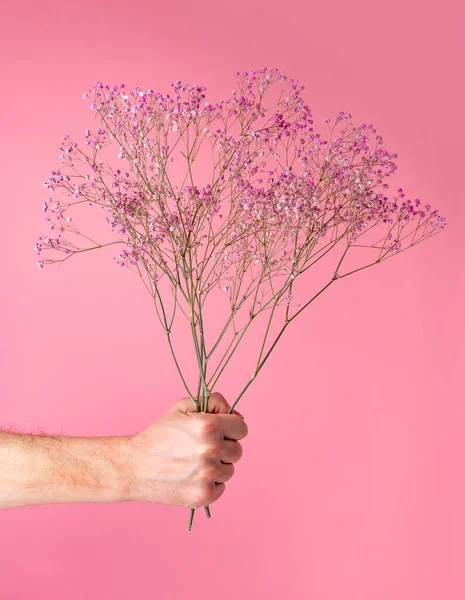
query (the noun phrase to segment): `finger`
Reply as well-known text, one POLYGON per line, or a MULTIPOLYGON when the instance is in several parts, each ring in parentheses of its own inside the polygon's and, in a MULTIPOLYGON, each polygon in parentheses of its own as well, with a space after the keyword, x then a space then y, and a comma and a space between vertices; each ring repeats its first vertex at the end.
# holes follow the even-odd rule
POLYGON ((216 476, 215 483, 223 483, 229 481, 232 477, 234 473, 234 465, 230 463, 225 463, 227 464, 221 464, 221 467, 219 471, 219 474, 216 476))
POLYGON ((212 493, 211 498, 209 501, 210 504, 214 502, 219 499, 220 496, 224 493, 225 489, 225 484, 223 483, 215 483, 214 489, 213 489, 212 493))
POLYGON ((240 412, 235 409, 234 409, 231 414, 235 414, 239 416, 240 418, 244 419, 244 417, 240 412))
POLYGON ((224 438, 231 440, 239 440, 245 437, 248 432, 248 428, 244 420, 236 415, 232 414, 222 414, 216 416, 220 421, 222 426, 224 438))
POLYGON ((220 461, 227 463, 234 463, 238 461, 241 457, 243 451, 240 442, 231 440, 223 440, 223 451, 220 455, 220 461))
POLYGON ((208 413, 225 414, 229 412, 230 406, 226 400, 223 395, 217 392, 213 392, 209 397, 208 402, 208 413))

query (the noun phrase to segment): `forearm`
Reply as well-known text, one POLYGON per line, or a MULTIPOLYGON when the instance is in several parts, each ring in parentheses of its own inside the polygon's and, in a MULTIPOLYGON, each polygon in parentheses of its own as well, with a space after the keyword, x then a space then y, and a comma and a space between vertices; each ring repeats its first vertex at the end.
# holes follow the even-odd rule
POLYGON ((0 509, 49 503, 116 502, 135 500, 194 508, 215 502, 224 491, 225 484, 233 475, 235 462, 241 457, 242 449, 238 441, 247 435, 247 427, 242 417, 228 412, 230 407, 222 395, 214 392, 209 399, 210 413, 195 413, 191 398, 184 398, 175 403, 165 414, 144 430, 130 436, 85 438, 79 437, 27 435, 0 431, 0 509))
POLYGON ((25 435, 0 431, 0 509, 39 504, 77 502, 118 502, 130 499, 130 484, 124 464, 126 443, 129 438, 121 437, 106 437, 84 438, 77 437, 25 435))

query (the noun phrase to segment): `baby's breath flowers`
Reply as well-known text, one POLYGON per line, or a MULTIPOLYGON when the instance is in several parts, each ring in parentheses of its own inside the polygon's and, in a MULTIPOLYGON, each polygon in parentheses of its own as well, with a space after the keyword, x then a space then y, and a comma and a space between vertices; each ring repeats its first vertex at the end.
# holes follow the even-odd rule
POLYGON ((388 195, 389 179, 395 172, 397 155, 385 149, 383 138, 371 124, 353 125, 351 113, 342 111, 323 123, 324 134, 315 131, 312 113, 300 94, 305 87, 279 70, 264 68, 235 74, 236 84, 229 98, 213 102, 205 101, 206 87, 172 82, 170 94, 137 87, 128 92, 123 84, 109 86, 98 82, 83 96, 95 113, 98 127, 86 129, 80 146, 66 134, 60 147, 59 166, 43 184, 48 194, 42 206, 49 231, 37 241, 38 267, 64 261, 77 254, 115 244, 117 264, 137 272, 151 296, 184 386, 197 411, 208 411, 208 397, 252 324, 261 322, 263 333, 253 368, 231 407, 231 412, 259 372, 286 328, 311 302, 336 281, 392 257, 443 230, 446 220, 428 205, 407 197, 402 189, 388 195), (184 313, 198 369, 198 380, 194 389, 185 378, 172 339, 176 313, 184 313), (321 288, 312 294, 302 285, 295 299, 297 280, 305 282, 304 274, 324 257, 331 267, 321 288), (219 314, 226 306, 224 324, 210 344, 207 335, 211 297, 219 314), (107 229, 99 234, 82 213, 82 207, 103 210, 98 216, 107 229), (346 267, 353 253, 360 263, 346 267), (207 165, 207 176, 197 173, 207 165))

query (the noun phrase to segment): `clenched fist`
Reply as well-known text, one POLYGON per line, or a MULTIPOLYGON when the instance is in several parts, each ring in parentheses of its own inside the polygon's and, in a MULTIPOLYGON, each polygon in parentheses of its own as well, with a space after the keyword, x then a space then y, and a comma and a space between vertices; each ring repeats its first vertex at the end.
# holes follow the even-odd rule
POLYGON ((238 440, 242 439, 247 435, 248 429, 243 417, 236 412, 226 414, 230 407, 222 395, 214 392, 209 398, 208 413, 195 413, 193 402, 187 398, 177 402, 160 418, 144 431, 129 438, 126 453, 126 467, 131 475, 131 486, 133 499, 186 507, 195 508, 215 502, 225 492, 225 483, 234 475, 234 465, 242 456, 242 447, 238 440))

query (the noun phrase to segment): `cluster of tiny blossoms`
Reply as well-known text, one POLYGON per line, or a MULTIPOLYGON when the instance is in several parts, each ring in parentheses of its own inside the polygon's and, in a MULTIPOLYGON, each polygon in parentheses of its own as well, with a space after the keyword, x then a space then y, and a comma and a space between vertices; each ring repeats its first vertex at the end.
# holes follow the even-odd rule
MULTIPOLYGON (((305 87, 277 69, 263 68, 235 74, 236 84, 229 97, 215 102, 206 101, 205 86, 171 82, 169 94, 136 87, 129 92, 123 84, 109 86, 97 81, 83 96, 96 116, 97 127, 86 129, 80 145, 66 134, 60 146, 59 165, 43 184, 49 196, 41 204, 49 231, 37 240, 38 267, 66 260, 76 254, 113 245, 120 247, 115 262, 137 272, 152 297, 183 384, 198 410, 208 410, 208 398, 252 322, 265 319, 264 335, 253 372, 231 406, 231 411, 256 377, 288 325, 330 285, 341 278, 386 260, 442 231, 446 220, 419 199, 407 198, 402 189, 390 196, 388 181, 396 171, 396 154, 386 150, 383 138, 371 124, 353 125, 351 113, 340 111, 334 121, 324 120, 324 135, 314 130, 313 114, 301 95, 305 87), (171 334, 178 307, 189 322, 199 373, 196 392, 186 381, 174 348, 171 334), (203 322, 209 319, 204 302, 211 291, 219 288, 228 299, 231 311, 215 342, 207 344, 203 322), (317 293, 294 302, 295 281, 325 256, 335 259, 327 282, 317 293), (347 269, 346 258, 353 248, 369 248, 360 267, 347 269), (198 181, 197 168, 207 160, 208 183, 198 181), (100 216, 89 227, 88 207, 100 216), (168 280, 171 296, 166 298, 161 279, 168 280), (104 232, 94 235, 96 221, 101 221, 104 232), (276 334, 274 327, 278 314, 283 316, 276 334)), ((189 530, 194 514, 191 508, 189 530)))
POLYGON ((40 258, 37 266, 62 261, 79 252, 119 243, 118 264, 138 270, 154 295, 157 279, 166 274, 173 285, 183 286, 188 298, 191 282, 200 296, 219 285, 236 308, 252 295, 260 305, 277 292, 273 280, 280 280, 279 294, 289 302, 291 282, 314 262, 323 249, 340 247, 345 256, 351 246, 363 246, 363 236, 377 226, 377 241, 365 245, 379 250, 377 263, 443 229, 446 221, 426 203, 423 208, 419 199, 408 199, 400 188, 392 198, 387 194, 388 180, 395 172, 397 155, 385 149, 383 138, 371 124, 353 125, 350 113, 340 111, 333 123, 325 119, 326 138, 314 131, 311 111, 301 96, 304 86, 275 68, 236 73, 236 87, 229 98, 210 103, 205 100, 206 87, 172 82, 170 93, 162 94, 151 89, 127 91, 124 84, 109 86, 98 82, 84 95, 99 124, 95 129, 85 129, 83 146, 65 136, 60 147, 59 166, 43 184, 50 195, 42 204, 49 229, 48 235, 40 237, 35 247, 38 256, 51 250, 56 257, 40 258), (76 227, 72 209, 82 204, 104 209, 103 221, 116 236, 110 243, 99 243, 76 227), (194 181, 194 164, 203 146, 209 149, 212 178, 210 184, 200 185, 194 181), (170 178, 176 157, 183 165, 183 173, 170 178), (60 198, 51 198, 59 190, 60 198))

